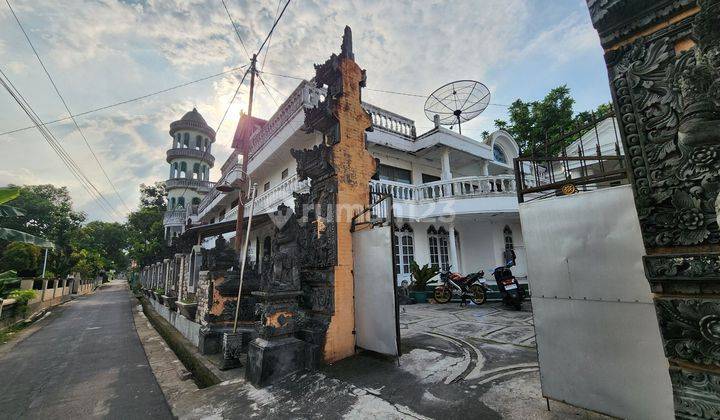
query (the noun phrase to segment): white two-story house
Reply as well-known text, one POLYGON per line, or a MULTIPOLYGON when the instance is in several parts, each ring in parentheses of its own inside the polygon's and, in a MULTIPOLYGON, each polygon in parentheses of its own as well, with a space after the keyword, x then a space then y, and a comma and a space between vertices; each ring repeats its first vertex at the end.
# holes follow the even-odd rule
MULTIPOLYGON (((390 193, 394 199, 397 243, 395 254, 399 282, 410 279, 410 262, 414 260, 421 264, 435 264, 464 274, 482 269, 489 273, 503 262, 503 252, 508 248, 514 249, 517 257, 516 276, 526 277, 525 255, 519 217, 512 163, 519 149, 512 137, 505 131, 496 131, 485 139, 477 140, 438 126, 423 134, 417 134, 412 120, 370 104, 363 105, 372 118, 374 131, 367 133, 368 151, 379 160, 378 175, 371 182, 371 191, 390 193)), ((266 215, 273 212, 281 203, 293 207, 293 193, 307 189, 308 184, 297 180, 295 159, 290 154, 291 149, 309 148, 321 142, 321 134, 304 132, 303 98, 308 94, 309 82, 301 82, 290 96, 267 121, 243 116, 237 127, 233 145, 236 151, 223 164, 219 183, 233 183, 239 176, 242 158, 237 155, 242 141, 250 141, 247 169, 249 176, 258 186, 250 244, 248 253, 251 262, 261 265, 264 254, 271 252, 272 223, 266 215)), ((225 193, 212 189, 198 205, 197 214, 192 217, 194 223, 215 224, 222 222, 229 226, 237 217, 238 196, 236 192, 225 193)), ((249 206, 245 206, 245 217, 249 216, 249 206)), ((228 239, 234 236, 234 232, 225 234, 228 239)), ((206 238, 207 246, 211 246, 211 238, 206 238)))

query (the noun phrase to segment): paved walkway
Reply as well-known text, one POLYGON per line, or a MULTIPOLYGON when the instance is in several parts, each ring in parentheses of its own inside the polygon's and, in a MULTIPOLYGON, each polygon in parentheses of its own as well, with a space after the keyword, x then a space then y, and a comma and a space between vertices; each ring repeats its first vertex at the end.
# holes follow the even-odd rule
POLYGON ((460 308, 458 302, 441 305, 426 304, 402 306, 400 318, 403 354, 399 361, 364 352, 314 372, 304 372, 290 376, 267 388, 257 389, 240 378, 184 396, 174 408, 180 418, 252 418, 275 419, 299 418, 338 419, 536 419, 540 420, 576 418, 581 419, 599 419, 604 417, 551 401, 551 412, 541 394, 532 315, 527 301, 520 312, 508 310, 498 302, 460 308))
POLYGON ((169 408, 150 368, 135 329, 126 285, 119 281, 103 287, 93 295, 82 297, 55 309, 42 328, 0 356, 0 417, 29 419, 38 418, 171 418, 169 408))

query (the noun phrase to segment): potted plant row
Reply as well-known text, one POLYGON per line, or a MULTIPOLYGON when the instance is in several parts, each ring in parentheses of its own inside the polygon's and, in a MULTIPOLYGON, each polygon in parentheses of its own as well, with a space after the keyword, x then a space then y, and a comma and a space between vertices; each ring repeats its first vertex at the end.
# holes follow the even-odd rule
POLYGON ((172 295, 172 292, 167 293, 169 294, 165 294, 161 296, 165 306, 169 308, 172 312, 176 310, 176 302, 178 298, 177 297, 172 295))
POLYGON ((411 262, 410 269, 413 281, 410 286, 409 296, 418 303, 427 303, 427 283, 440 272, 439 267, 435 265, 426 264, 421 267, 414 260, 411 262))
POLYGON ((195 321, 195 318, 197 310, 197 303, 194 297, 189 297, 183 300, 179 300, 175 303, 178 309, 178 312, 186 318, 191 321, 195 321))
POLYGON ((163 289, 158 287, 154 291, 155 297, 158 302, 158 303, 163 304, 164 302, 163 298, 164 292, 164 290, 163 289))

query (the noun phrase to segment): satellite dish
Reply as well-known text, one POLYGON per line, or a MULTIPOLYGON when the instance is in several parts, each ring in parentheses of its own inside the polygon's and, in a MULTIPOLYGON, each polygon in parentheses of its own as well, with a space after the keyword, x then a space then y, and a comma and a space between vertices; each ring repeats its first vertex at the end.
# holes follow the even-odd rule
POLYGON ((461 124, 470 120, 476 117, 484 111, 490 102, 490 91, 484 84, 477 81, 469 80, 459 80, 444 85, 430 94, 425 103, 424 110, 428 119, 435 122, 435 115, 439 116, 439 125, 453 126, 457 124, 460 135, 461 133, 461 124))

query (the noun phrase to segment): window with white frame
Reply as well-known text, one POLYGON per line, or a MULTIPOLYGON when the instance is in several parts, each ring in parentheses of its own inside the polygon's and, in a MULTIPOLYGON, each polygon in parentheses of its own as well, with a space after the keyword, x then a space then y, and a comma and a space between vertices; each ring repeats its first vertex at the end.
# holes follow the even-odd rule
POLYGON ((503 148, 496 144, 494 145, 493 146, 493 151, 494 159, 499 162, 503 163, 507 163, 507 158, 503 148))
POLYGON ((514 248, 513 237, 513 233, 511 229, 508 225, 506 225, 503 230, 504 238, 505 250, 513 250, 514 248))
POLYGON ((436 230, 432 224, 427 230, 430 253, 430 259, 431 265, 440 267, 441 269, 446 271, 450 269, 449 256, 449 233, 442 227, 436 230))
POLYGON ((409 280, 410 274, 410 268, 411 264, 414 259, 414 246, 413 229, 406 223, 399 229, 395 226, 395 232, 396 240, 395 244, 394 261, 399 280, 409 280))

